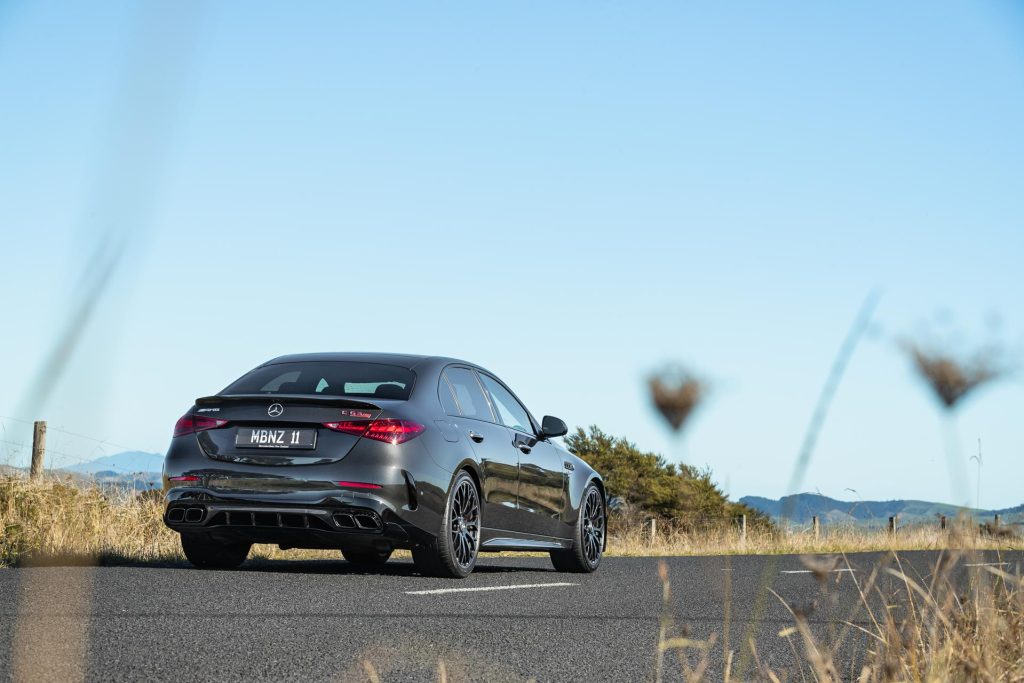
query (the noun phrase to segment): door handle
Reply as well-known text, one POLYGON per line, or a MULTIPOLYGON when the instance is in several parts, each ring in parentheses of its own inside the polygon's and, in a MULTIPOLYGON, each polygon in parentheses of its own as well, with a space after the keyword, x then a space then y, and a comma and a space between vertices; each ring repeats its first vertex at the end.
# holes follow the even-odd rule
POLYGON ((471 430, 468 433, 469 438, 475 442, 479 443, 484 441, 484 436, 471 430))

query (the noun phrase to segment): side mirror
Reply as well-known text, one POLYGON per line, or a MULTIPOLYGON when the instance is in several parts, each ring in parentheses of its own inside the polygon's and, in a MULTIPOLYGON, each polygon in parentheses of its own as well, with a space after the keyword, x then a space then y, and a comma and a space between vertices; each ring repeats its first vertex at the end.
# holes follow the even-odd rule
POLYGON ((557 417, 549 416, 544 416, 542 420, 541 431, 541 437, 546 438, 563 436, 568 433, 568 428, 565 422, 557 417))

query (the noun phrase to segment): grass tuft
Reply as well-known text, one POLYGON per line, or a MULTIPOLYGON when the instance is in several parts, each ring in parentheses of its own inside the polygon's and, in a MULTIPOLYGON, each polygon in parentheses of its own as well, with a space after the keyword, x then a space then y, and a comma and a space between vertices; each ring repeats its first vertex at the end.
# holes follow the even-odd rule
MULTIPOLYGON (((184 562, 177 534, 165 526, 162 519, 164 505, 161 493, 150 491, 138 494, 123 490, 108 489, 68 478, 48 476, 34 482, 19 476, 0 476, 0 566, 76 566, 106 564, 184 562)), ((262 559, 340 557, 336 551, 282 551, 273 546, 255 546, 250 557, 262 559)))

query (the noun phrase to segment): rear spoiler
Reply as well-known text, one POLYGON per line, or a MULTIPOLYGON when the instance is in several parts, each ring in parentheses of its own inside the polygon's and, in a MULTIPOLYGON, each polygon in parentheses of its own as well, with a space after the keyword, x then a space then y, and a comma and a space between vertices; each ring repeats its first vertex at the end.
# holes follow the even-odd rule
POLYGON ((265 401, 293 404, 302 404, 346 408, 360 408, 370 410, 381 410, 380 405, 354 399, 336 396, 317 394, 236 394, 232 395, 216 395, 197 398, 195 402, 199 406, 214 405, 258 401, 265 401))

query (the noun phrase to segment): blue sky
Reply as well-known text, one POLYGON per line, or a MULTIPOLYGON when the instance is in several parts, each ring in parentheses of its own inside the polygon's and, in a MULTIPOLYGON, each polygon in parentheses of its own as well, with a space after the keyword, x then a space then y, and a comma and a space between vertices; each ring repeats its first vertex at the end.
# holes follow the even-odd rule
MULTIPOLYGON (((537 414, 556 413, 572 425, 595 424, 676 460, 709 466, 731 495, 782 495, 821 384, 857 309, 872 287, 882 292, 874 326, 852 360, 801 488, 831 495, 974 502, 974 465, 950 485, 937 410, 896 345, 899 339, 931 334, 965 345, 999 338, 1021 357, 1024 239, 1024 10, 1011 2, 803 3, 553 3, 402 5, 216 3, 151 5, 6 2, 0 5, 0 283, 6 295, 0 416, 47 420, 64 429, 144 450, 163 451, 175 420, 191 404, 270 356, 306 350, 383 350, 466 356, 501 375, 537 414), (113 277, 61 376, 40 378, 39 369, 81 292, 88 255, 105 234, 126 245, 113 277), (713 382, 713 394, 677 443, 649 407, 644 378, 670 361, 685 363, 713 382), (42 386, 45 403, 26 399, 42 386)), ((1018 484, 1024 472, 1024 391, 1018 378, 978 393, 957 415, 964 460, 984 439, 983 506, 1024 503, 1018 484)), ((7 419, 8 441, 24 439, 24 428, 7 419)))

